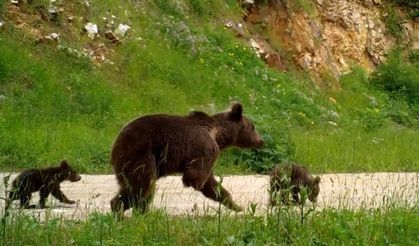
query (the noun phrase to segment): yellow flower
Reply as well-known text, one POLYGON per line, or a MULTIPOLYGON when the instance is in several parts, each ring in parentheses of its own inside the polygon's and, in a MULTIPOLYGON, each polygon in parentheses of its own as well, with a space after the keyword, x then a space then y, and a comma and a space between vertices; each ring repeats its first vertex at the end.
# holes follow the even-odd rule
POLYGON ((329 100, 333 103, 336 104, 336 100, 334 98, 330 97, 329 96, 329 100))

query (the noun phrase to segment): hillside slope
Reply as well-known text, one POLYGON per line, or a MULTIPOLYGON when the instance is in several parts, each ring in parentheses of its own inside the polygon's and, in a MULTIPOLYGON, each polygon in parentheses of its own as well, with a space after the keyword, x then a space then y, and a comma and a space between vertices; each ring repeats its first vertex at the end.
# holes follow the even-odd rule
MULTIPOLYGON (((281 72, 266 65, 256 54, 261 51, 242 35, 236 36, 240 22, 254 34, 253 28, 242 21, 244 10, 237 1, 148 1, 91 2, 87 1, 31 1, 27 3, 3 3, 0 36, 0 168, 5 169, 18 169, 31 166, 43 166, 67 158, 82 172, 111 172, 108 162, 109 149, 120 128, 129 120, 139 115, 161 112, 185 114, 194 108, 211 113, 225 109, 233 99, 244 103, 245 113, 253 119, 267 142, 267 147, 261 151, 249 152, 231 150, 223 155, 216 168, 223 173, 254 171, 263 172, 276 162, 283 160, 292 160, 304 163, 316 172, 376 170, 419 170, 419 151, 416 102, 397 98, 371 85, 364 69, 355 67, 337 80, 331 77, 340 89, 323 87, 317 78, 290 63, 284 63, 286 71, 281 72), (95 25, 98 30, 97 34, 86 31, 95 25), (122 32, 123 27, 129 27, 127 33, 122 32)), ((405 63, 404 59, 400 64, 407 68, 414 89, 418 63, 405 63)), ((299 60, 290 53, 281 55, 282 59, 299 60)))

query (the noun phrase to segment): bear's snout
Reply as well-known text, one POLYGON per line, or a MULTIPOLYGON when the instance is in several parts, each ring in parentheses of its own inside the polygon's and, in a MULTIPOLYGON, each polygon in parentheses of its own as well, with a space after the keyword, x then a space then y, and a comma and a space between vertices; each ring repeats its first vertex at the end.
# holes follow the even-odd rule
POLYGON ((72 182, 76 182, 80 180, 81 180, 81 176, 80 175, 76 175, 76 176, 71 177, 70 181, 72 182))
POLYGON ((263 147, 264 143, 264 141, 260 135, 258 134, 257 133, 256 138, 254 142, 254 148, 259 148, 263 147))

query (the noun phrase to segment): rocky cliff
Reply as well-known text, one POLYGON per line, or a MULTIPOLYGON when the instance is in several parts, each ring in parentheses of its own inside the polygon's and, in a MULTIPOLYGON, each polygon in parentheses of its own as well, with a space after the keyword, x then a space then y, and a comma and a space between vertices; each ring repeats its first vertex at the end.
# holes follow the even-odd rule
POLYGON ((246 25, 247 37, 249 41, 259 54, 270 66, 283 70, 288 69, 294 65, 298 68, 309 72, 320 84, 325 83, 330 86, 343 73, 347 72, 354 65, 359 65, 370 71, 385 60, 386 53, 397 44, 419 50, 419 18, 406 15, 401 8, 393 8, 399 17, 397 25, 402 32, 399 40, 390 34, 385 21, 389 14, 389 3, 379 0, 317 0, 313 1, 307 0, 292 1, 284 0, 254 1, 250 0, 242 2, 246 12, 244 18, 246 25))

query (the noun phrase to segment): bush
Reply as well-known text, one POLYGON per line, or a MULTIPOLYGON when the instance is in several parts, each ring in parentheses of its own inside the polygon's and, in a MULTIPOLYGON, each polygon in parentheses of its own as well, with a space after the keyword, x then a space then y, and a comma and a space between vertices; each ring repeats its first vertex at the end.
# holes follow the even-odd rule
POLYGON ((243 163, 252 171, 258 173, 265 174, 269 172, 275 164, 279 163, 283 161, 291 158, 295 152, 295 147, 289 132, 284 131, 281 133, 264 135, 264 139, 265 143, 263 148, 250 151, 245 151, 241 152, 237 159, 238 162, 243 163))
POLYGON ((376 86, 388 92, 393 98, 397 98, 404 97, 411 105, 419 103, 419 66, 415 63, 410 63, 405 61, 402 54, 401 50, 396 50, 391 52, 388 59, 386 63, 380 65, 377 70, 373 73, 370 79, 371 83, 376 86))

